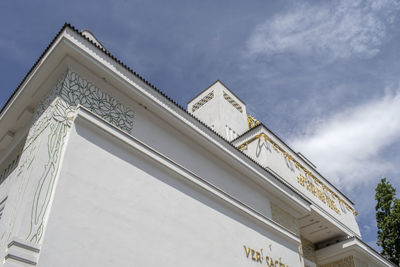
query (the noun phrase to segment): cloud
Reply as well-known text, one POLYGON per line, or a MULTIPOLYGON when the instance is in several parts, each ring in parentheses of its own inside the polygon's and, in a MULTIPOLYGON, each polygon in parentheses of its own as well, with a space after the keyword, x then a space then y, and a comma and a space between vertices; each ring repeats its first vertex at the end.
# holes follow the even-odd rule
POLYGON ((384 96, 360 105, 341 111, 310 126, 307 133, 300 136, 293 137, 289 142, 297 150, 309 157, 327 177, 342 188, 350 189, 359 184, 366 183, 374 178, 381 177, 390 172, 393 172, 396 168, 396 163, 392 162, 385 157, 383 151, 387 148, 399 143, 400 139, 400 122, 399 118, 400 110, 400 90, 387 90, 384 96))
POLYGON ((277 15, 256 27, 247 43, 248 54, 254 56, 264 55, 268 56, 287 53, 303 56, 321 56, 330 61, 354 57, 369 58, 374 56, 380 52, 380 48, 387 38, 388 25, 393 24, 399 7, 399 2, 392 0, 375 0, 371 1, 351 0, 340 0, 317 5, 302 4, 293 8, 286 13, 277 15))

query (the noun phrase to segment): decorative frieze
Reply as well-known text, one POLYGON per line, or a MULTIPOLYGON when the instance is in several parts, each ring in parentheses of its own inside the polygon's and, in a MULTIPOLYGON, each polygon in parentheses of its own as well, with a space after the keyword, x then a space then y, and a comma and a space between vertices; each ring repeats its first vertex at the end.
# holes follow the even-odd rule
MULTIPOLYGON (((315 184, 314 188, 321 187, 327 198, 331 198, 331 201, 328 200, 324 203, 330 202, 328 206, 336 212, 336 213, 341 214, 340 210, 336 206, 335 199, 348 210, 352 212, 355 216, 357 214, 356 210, 349 205, 340 197, 332 190, 327 186, 310 171, 280 146, 264 133, 261 133, 254 136, 237 147, 239 150, 243 151, 247 149, 248 145, 257 140, 264 141, 270 143, 274 150, 278 152, 289 162, 297 169, 303 173, 303 177, 310 180, 314 184, 315 184)), ((306 185, 306 181, 301 179, 298 176, 298 183, 306 185)), ((311 191, 312 193, 316 190, 312 190, 314 191, 311 191)))
POLYGON ((310 192, 317 197, 330 208, 336 212, 336 213, 341 214, 340 210, 337 208, 335 203, 329 195, 329 191, 322 191, 318 186, 318 184, 314 184, 313 180, 306 177, 300 174, 297 176, 297 180, 298 184, 299 184, 305 188, 310 192))

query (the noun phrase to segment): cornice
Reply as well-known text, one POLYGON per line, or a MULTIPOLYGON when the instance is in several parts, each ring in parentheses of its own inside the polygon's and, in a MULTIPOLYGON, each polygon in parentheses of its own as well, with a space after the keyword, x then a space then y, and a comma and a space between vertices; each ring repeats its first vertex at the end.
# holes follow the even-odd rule
POLYGON ((316 250, 316 254, 318 262, 327 263, 333 259, 335 259, 344 255, 356 253, 365 260, 372 260, 376 263, 384 264, 384 266, 397 267, 394 264, 386 259, 376 251, 358 237, 354 236, 349 238, 348 239, 332 245, 318 250, 316 250))

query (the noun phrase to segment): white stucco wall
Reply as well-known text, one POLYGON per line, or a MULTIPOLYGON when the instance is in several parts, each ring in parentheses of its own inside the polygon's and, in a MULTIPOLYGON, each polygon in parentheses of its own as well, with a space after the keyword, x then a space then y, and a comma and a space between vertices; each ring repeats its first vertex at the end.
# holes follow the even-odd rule
POLYGON ((218 81, 209 88, 203 92, 188 104, 188 111, 205 123, 210 127, 228 140, 232 140, 247 131, 248 129, 246 105, 233 94, 229 89, 224 86, 221 82, 218 81), (193 112, 191 107, 212 91, 214 95, 214 97, 202 106, 193 112), (228 100, 224 98, 224 93, 226 94, 241 107, 241 111, 234 107, 228 100))
POLYGON ((217 187, 243 202, 267 217, 271 218, 270 206, 267 192, 258 185, 238 171, 238 168, 229 164, 204 147, 200 140, 189 136, 182 131, 189 129, 176 129, 149 110, 138 106, 135 110, 135 126, 133 130, 132 135, 169 158, 177 162, 217 187))
POLYGON ((278 237, 245 216, 227 207, 203 191, 195 188, 180 178, 153 162, 125 146, 106 134, 84 125, 79 124, 72 130, 59 179, 38 266, 82 266, 253 266, 257 263, 246 257, 244 245, 256 249, 263 248, 265 254, 291 266, 301 266, 296 245, 278 237))

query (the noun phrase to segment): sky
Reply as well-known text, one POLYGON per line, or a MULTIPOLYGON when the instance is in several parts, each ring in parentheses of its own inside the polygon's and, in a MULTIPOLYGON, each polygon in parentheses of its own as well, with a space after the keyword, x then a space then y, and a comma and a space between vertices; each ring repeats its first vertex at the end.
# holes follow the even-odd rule
POLYGON ((376 233, 374 189, 381 178, 386 177, 400 192, 400 0, 264 1, 223 0, 181 1, 154 1, 150 0, 112 1, 36 1, 2 0, 0 6, 0 107, 4 104, 34 63, 66 21, 80 30, 89 29, 111 53, 184 107, 192 97, 219 79, 246 103, 248 112, 264 123, 295 150, 299 151, 316 165, 318 171, 339 188, 354 202, 359 213, 357 218, 364 241, 376 249, 376 233))

